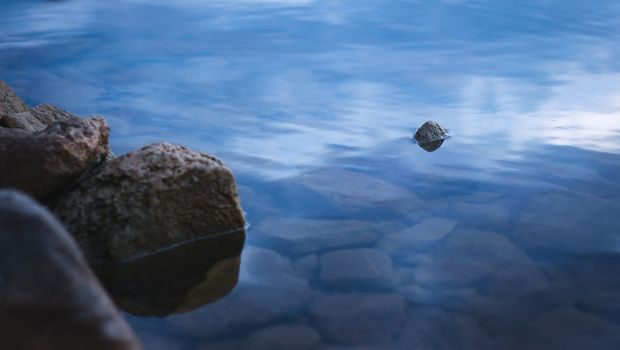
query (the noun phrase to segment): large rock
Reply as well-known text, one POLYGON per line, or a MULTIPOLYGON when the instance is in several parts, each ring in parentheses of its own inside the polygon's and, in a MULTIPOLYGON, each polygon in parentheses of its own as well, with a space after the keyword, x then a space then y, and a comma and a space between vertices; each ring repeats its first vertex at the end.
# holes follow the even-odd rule
POLYGON ((0 342, 2 349, 39 350, 65 349, 120 350, 139 349, 136 339, 89 269, 76 244, 57 220, 43 208, 23 195, 10 191, 0 191, 0 342))
POLYGON ((392 287, 394 283, 394 276, 391 258, 385 253, 377 249, 360 248, 356 249, 351 249, 331 251, 322 255, 320 259, 321 270, 320 275, 321 281, 328 285, 345 288, 354 288, 365 287, 373 289, 383 289, 392 287))
POLYGON ((98 117, 83 119, 75 119, 56 122, 43 131, 35 132, 20 129, 0 128, 0 186, 17 188, 41 200, 45 200, 59 192, 74 182, 86 171, 109 155, 108 141, 109 129, 105 119, 98 117))
POLYGON ((55 207, 55 212, 67 226, 92 262, 109 261, 121 262, 150 254, 183 242, 215 234, 243 229, 245 224, 233 174, 220 160, 206 154, 193 151, 185 147, 162 143, 147 146, 110 161, 59 199, 55 207))

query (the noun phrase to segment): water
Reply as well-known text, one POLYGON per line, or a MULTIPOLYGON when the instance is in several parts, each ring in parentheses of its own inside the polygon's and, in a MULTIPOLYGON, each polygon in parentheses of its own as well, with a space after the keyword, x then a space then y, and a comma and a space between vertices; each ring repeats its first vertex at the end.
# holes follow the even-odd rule
MULTIPOLYGON (((168 304, 150 311, 125 305, 128 310, 158 317, 126 316, 148 349, 320 348, 527 349, 620 349, 620 50, 620 3, 613 1, 520 1, 513 4, 484 0, 406 1, 248 0, 214 1, 4 1, 0 15, 0 74, 29 104, 52 103, 79 114, 104 114, 112 127, 111 146, 117 155, 154 141, 177 142, 221 157, 235 172, 250 226, 239 263, 237 251, 228 252, 220 263, 183 262, 200 277, 185 278, 178 286, 205 281, 177 311, 168 304), (453 134, 436 152, 426 152, 410 140, 414 129, 427 120, 436 120, 453 134)), ((152 304, 164 299, 161 286, 145 282, 152 304)))

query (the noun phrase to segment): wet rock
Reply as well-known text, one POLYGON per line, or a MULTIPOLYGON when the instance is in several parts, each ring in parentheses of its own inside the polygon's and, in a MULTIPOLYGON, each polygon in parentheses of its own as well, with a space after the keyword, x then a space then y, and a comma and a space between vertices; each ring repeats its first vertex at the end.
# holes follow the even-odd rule
POLYGON ((190 150, 186 147, 162 143, 149 145, 110 161, 59 199, 54 210, 75 237, 91 262, 106 261, 121 262, 156 252, 180 243, 219 233, 243 229, 245 224, 237 193, 235 181, 231 172, 220 160, 208 155, 190 150))
POLYGON ((287 218, 268 218, 261 223, 259 227, 264 234, 273 239, 278 243, 283 245, 285 249, 297 254, 301 254, 336 248, 372 243, 377 239, 379 232, 372 223, 355 220, 322 220, 287 218))
POLYGON ((0 191, 0 343, 3 349, 67 349, 105 349, 141 349, 134 336, 89 269, 76 244, 57 220, 47 211, 25 196, 11 191, 0 191))
POLYGON ((119 307, 129 313, 144 316, 164 316, 187 312, 220 299, 230 293, 237 283, 239 275, 240 257, 246 234, 241 231, 228 234, 205 238, 185 243, 157 253, 122 263, 107 264, 95 266, 98 275, 119 307))
POLYGON ((420 144, 426 144, 434 142, 442 141, 448 136, 448 132, 435 121, 427 121, 417 130, 414 136, 415 140, 420 144))
POLYGON ((19 129, 0 128, 0 170, 0 186, 17 188, 41 200, 45 200, 58 193, 66 187, 74 182, 86 171, 109 155, 108 141, 109 129, 105 120, 98 117, 70 120, 55 123, 43 131, 34 133, 19 129))
POLYGON ((383 289, 392 287, 394 280, 391 258, 383 252, 377 249, 360 248, 358 249, 338 250, 323 254, 320 258, 320 266, 321 264, 320 277, 321 281, 327 285, 341 287, 366 287, 383 289))
POLYGON ((313 348, 320 343, 321 338, 317 331, 310 327, 302 325, 276 325, 253 333, 249 338, 246 345, 245 349, 268 350, 285 350, 296 349, 303 350, 313 348))
POLYGON ((310 312, 314 319, 316 326, 327 340, 336 344, 351 345, 376 345, 389 344, 399 332, 407 317, 407 302, 398 294, 384 294, 356 293, 354 294, 336 294, 319 298, 310 304, 310 312))
POLYGON ((408 254, 412 251, 425 249, 434 243, 438 242, 453 230, 457 223, 456 221, 449 220, 442 218, 430 218, 419 223, 414 226, 398 232, 384 236, 379 242, 379 247, 393 254, 398 253, 403 253, 408 254))
POLYGON ((173 328, 190 335, 204 338, 208 338, 243 332, 275 321, 281 318, 297 316, 309 300, 310 292, 308 283, 294 274, 292 265, 288 259, 270 250, 252 247, 246 247, 241 260, 242 264, 240 278, 236 288, 229 295, 217 302, 188 313, 169 317, 168 321, 173 328))
POLYGON ((441 139, 443 140, 439 140, 428 142, 418 143, 421 148, 428 152, 433 152, 440 148, 442 144, 443 144, 445 140, 441 139))

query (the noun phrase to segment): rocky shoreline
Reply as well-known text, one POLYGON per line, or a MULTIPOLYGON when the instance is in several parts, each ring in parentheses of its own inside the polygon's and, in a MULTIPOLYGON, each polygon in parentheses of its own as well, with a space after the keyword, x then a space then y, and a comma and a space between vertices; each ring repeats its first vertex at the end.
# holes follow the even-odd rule
MULTIPOLYGON (((29 108, 4 82, 0 81, 0 185, 0 198, 0 237, 3 241, 0 269, 0 325, 15 332, 0 332, 0 344, 10 344, 9 349, 139 349, 138 343, 88 266, 94 268, 121 291, 118 296, 111 287, 113 298, 139 313, 156 315, 187 311, 223 296, 233 288, 237 279, 240 253, 243 245, 245 222, 233 174, 222 161, 210 155, 167 143, 155 143, 116 158, 111 152, 108 143, 110 128, 103 117, 80 118, 55 106, 41 105, 29 108), (151 272, 151 277, 127 287, 128 276, 134 276, 150 269, 142 260, 163 253, 168 258, 189 255, 173 252, 186 242, 200 240, 209 257, 191 273, 185 273, 183 290, 171 290, 165 306, 158 305, 159 299, 147 296, 148 286, 165 285, 164 279, 177 275, 177 270, 168 268, 162 276, 151 272), (90 336, 84 338, 72 333, 77 329, 85 329, 90 336), (112 340, 106 338, 114 326, 112 340), (217 269, 216 276, 205 272, 217 269), (59 322, 48 322, 51 316, 59 322), (232 233, 222 238, 221 232, 232 233), (58 308, 64 301, 69 306, 58 308)), ((173 264, 180 272, 182 264, 173 264)))

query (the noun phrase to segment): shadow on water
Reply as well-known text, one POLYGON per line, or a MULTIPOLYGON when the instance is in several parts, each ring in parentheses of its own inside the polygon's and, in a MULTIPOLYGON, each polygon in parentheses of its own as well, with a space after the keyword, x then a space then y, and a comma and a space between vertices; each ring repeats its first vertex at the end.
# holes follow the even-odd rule
POLYGON ((245 230, 219 236, 192 241, 152 255, 123 263, 96 267, 96 271, 104 285, 120 308, 132 314, 144 316, 164 316, 186 312, 216 301, 228 294, 237 284, 239 274, 240 258, 245 239, 245 230))

